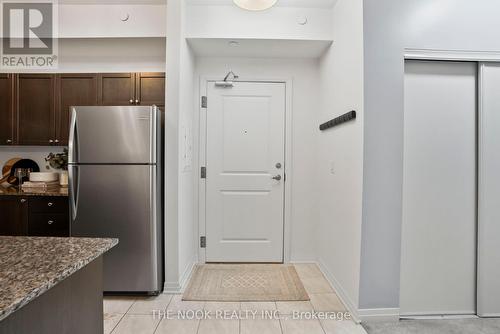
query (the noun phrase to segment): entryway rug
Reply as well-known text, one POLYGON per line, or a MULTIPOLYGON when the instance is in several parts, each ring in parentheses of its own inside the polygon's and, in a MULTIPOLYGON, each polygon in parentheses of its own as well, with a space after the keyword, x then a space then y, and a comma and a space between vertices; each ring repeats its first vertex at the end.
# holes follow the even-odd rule
POLYGON ((293 265, 265 264, 208 264, 196 266, 189 284, 183 296, 183 300, 190 301, 215 301, 238 302, 289 301, 308 301, 309 297, 293 265))

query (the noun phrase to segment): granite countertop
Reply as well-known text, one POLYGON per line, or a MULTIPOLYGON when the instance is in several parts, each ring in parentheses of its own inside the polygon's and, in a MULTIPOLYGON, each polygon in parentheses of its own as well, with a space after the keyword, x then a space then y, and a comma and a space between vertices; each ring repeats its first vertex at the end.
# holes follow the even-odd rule
POLYGON ((68 187, 59 187, 49 190, 19 190, 18 187, 12 186, 0 186, 0 196, 53 196, 68 197, 68 187))
POLYGON ((112 248, 118 243, 118 239, 73 238, 11 237, 0 237, 0 321, 30 302, 91 262, 112 248))

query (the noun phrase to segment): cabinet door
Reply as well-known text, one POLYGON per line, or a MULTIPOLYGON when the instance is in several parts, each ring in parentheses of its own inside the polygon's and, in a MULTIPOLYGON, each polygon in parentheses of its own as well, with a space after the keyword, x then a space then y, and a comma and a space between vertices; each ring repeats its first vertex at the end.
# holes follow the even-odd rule
POLYGON ((26 198, 17 196, 0 196, 0 235, 7 236, 20 236, 27 235, 27 218, 28 202, 26 198))
POLYGON ((115 73, 111 74, 99 74, 99 105, 118 106, 129 105, 134 104, 135 90, 135 73, 115 73))
POLYGON ((98 93, 97 74, 59 74, 57 78, 58 104, 56 116, 56 144, 59 145, 66 146, 68 143, 70 116, 70 112, 69 108, 72 106, 93 106, 98 104, 98 93))
POLYGON ((144 105, 155 105, 161 107, 165 105, 165 73, 146 73, 136 73, 136 96, 137 104, 144 105))
POLYGON ((23 145, 53 145, 55 138, 55 108, 55 74, 19 74, 17 82, 17 130, 18 144, 23 145))
POLYGON ((14 75, 8 74, 0 74, 0 145, 9 145, 14 144, 14 109, 13 105, 14 101, 14 75))

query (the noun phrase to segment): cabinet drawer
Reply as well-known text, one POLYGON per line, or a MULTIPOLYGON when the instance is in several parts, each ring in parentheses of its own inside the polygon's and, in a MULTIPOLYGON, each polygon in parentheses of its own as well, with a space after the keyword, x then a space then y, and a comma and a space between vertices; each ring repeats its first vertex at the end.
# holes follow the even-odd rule
POLYGON ((69 217, 65 214, 48 214, 40 213, 38 214, 30 214, 28 225, 28 232, 30 236, 51 236, 62 237, 69 236, 69 217))
POLYGON ((57 198, 59 197, 49 197, 45 198, 39 197, 41 198, 36 198, 30 199, 30 213, 61 213, 63 214, 69 211, 69 206, 68 199, 65 197, 57 198))

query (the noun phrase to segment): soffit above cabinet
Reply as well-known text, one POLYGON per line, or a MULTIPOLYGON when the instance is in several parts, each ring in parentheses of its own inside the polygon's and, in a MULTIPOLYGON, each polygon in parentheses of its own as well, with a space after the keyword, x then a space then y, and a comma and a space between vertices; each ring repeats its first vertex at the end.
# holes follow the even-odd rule
POLYGON ((196 55, 204 57, 223 57, 278 58, 320 58, 332 44, 332 40, 286 40, 238 39, 217 39, 195 38, 188 38, 187 41, 196 55))

